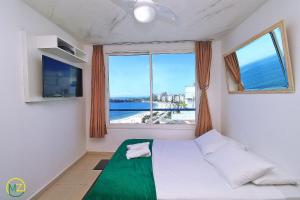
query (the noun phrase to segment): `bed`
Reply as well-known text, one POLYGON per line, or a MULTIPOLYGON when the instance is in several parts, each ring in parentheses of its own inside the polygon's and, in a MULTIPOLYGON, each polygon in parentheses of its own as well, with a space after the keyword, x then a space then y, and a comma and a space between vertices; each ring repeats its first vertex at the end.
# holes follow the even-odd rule
POLYGON ((300 186, 256 186, 253 184, 248 184, 233 190, 208 162, 204 160, 201 152, 193 140, 182 140, 178 141, 172 140, 147 140, 133 139, 131 140, 126 140, 118 149, 110 162, 106 168, 97 179, 84 198, 84 200, 113 200, 111 199, 149 200, 209 200, 300 200, 300 186), (150 149, 152 152, 152 157, 142 158, 127 160, 125 156, 126 149, 126 145, 133 144, 146 141, 150 141, 150 149))

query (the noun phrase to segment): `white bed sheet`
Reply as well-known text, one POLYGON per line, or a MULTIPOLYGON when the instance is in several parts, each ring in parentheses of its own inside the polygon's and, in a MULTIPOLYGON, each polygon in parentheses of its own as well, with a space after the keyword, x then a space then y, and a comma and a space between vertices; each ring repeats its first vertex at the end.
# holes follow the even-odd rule
POLYGON ((300 199, 300 190, 298 186, 256 186, 251 183, 236 189, 232 189, 226 182, 208 162, 203 159, 203 156, 199 149, 193 140, 182 140, 178 141, 174 140, 154 140, 152 151, 153 173, 156 187, 156 191, 158 200, 230 200, 283 200, 287 199, 292 200, 300 199))

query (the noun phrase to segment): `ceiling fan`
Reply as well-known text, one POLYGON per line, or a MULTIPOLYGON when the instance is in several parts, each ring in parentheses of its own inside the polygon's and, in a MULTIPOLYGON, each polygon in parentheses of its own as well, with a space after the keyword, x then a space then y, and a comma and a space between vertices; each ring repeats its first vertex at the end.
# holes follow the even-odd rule
POLYGON ((132 13, 136 20, 142 23, 148 23, 152 21, 153 21, 156 16, 166 19, 170 21, 175 22, 177 21, 177 17, 175 13, 169 8, 153 1, 154 0, 113 0, 111 1, 131 15, 132 13))

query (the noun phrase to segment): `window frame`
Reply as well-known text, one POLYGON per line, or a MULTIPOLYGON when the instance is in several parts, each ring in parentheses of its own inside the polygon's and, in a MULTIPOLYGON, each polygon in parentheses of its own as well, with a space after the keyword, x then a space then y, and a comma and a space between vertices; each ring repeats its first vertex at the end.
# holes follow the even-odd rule
MULTIPOLYGON (((109 114, 110 107, 109 101, 110 97, 109 86, 109 56, 122 56, 126 55, 130 56, 137 55, 149 55, 149 66, 150 74, 149 72, 150 80, 150 103, 152 101, 153 95, 152 64, 152 54, 178 54, 191 53, 195 53, 194 45, 190 46, 190 48, 188 44, 188 48, 178 48, 176 51, 171 48, 167 49, 162 48, 162 49, 154 49, 149 48, 148 50, 121 50, 119 51, 114 49, 114 47, 111 49, 107 48, 106 50, 104 47, 104 57, 106 77, 106 93, 105 97, 106 115, 106 125, 108 129, 168 129, 173 130, 171 129, 182 130, 191 130, 195 128, 195 124, 153 124, 152 122, 148 124, 141 124, 119 123, 110 123, 109 114)), ((196 72, 196 64, 195 67, 195 103, 198 105, 200 99, 199 97, 200 91, 198 84, 196 72)), ((195 111, 195 122, 196 124, 198 113, 198 106, 196 105, 195 111)), ((151 117, 153 112, 152 107, 152 102, 150 106, 151 117)), ((151 43, 150 48, 152 45, 156 45, 151 43)), ((151 119, 152 120, 152 116, 151 119)))

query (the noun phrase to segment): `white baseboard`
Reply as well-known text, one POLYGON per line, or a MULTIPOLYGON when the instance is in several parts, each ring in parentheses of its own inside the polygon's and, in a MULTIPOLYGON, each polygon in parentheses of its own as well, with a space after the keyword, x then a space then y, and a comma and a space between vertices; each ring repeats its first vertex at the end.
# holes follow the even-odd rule
POLYGON ((53 178, 47 183, 33 194, 29 197, 30 200, 34 200, 38 198, 39 196, 40 198, 40 195, 52 185, 53 185, 56 180, 60 177, 70 168, 75 164, 84 156, 88 153, 86 152, 85 152, 74 161, 65 168, 53 178))

